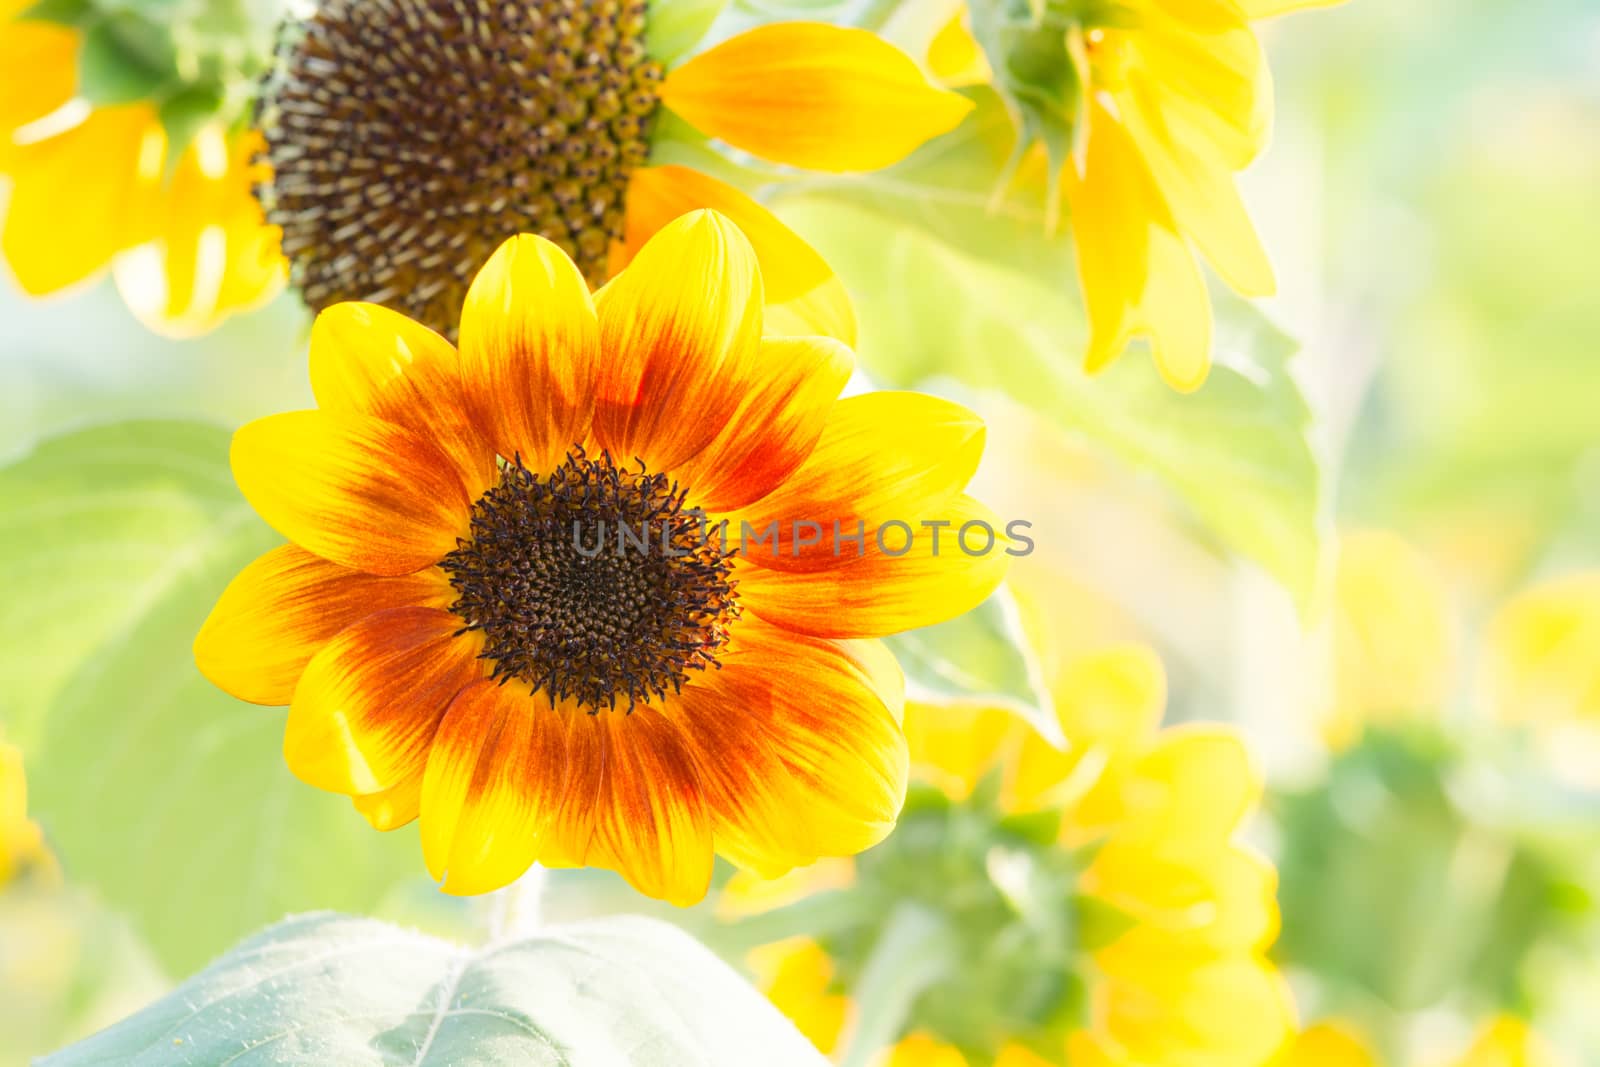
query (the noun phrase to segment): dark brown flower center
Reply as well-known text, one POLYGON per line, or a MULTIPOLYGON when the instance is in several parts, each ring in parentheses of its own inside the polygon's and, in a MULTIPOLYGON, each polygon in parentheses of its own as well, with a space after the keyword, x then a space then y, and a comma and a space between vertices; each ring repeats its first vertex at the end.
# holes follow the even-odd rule
POLYGON ((315 13, 286 27, 279 61, 262 90, 257 121, 266 138, 273 177, 258 190, 268 219, 283 229, 283 247, 306 302, 315 310, 349 299, 386 304, 452 337, 472 275, 504 239, 522 232, 538 233, 566 249, 593 285, 604 281, 610 244, 623 235, 625 193, 630 172, 645 162, 663 69, 647 58, 644 42, 647 0, 322 0, 315 13))
POLYGON ((732 577, 732 554, 702 513, 685 506, 686 493, 664 475, 647 473, 642 464, 619 468, 606 453, 592 459, 576 446, 554 472, 541 478, 516 461, 504 466, 501 481, 476 502, 469 537, 441 562, 459 596, 450 610, 486 638, 486 657, 494 660, 494 677, 517 678, 557 699, 572 698, 592 712, 633 705, 680 690, 690 673, 714 666, 739 611, 732 577))

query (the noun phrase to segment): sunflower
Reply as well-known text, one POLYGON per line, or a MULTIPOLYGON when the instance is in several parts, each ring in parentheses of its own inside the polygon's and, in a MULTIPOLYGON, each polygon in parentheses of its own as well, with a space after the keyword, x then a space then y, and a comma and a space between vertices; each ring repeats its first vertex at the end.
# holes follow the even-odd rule
POLYGON ((472 274, 501 240, 524 231, 546 236, 574 260, 591 285, 600 285, 628 264, 646 240, 672 219, 698 207, 719 210, 743 229, 756 247, 771 304, 798 309, 848 341, 852 324, 838 283, 821 258, 745 192, 705 171, 707 166, 734 169, 703 143, 708 136, 765 161, 826 172, 884 168, 960 122, 971 103, 928 82, 912 59, 870 33, 812 22, 770 23, 733 36, 668 69, 675 55, 651 53, 653 22, 683 20, 674 0, 554 0, 488 5, 472 0, 378 3, 367 0, 328 0, 290 29, 259 103, 258 124, 266 137, 273 178, 261 190, 269 219, 281 225, 294 279, 313 310, 351 299, 386 304, 449 336, 472 274), (696 165, 656 158, 676 148, 696 165))
POLYGON ((763 337, 763 278, 750 242, 722 215, 699 210, 669 224, 593 299, 578 266, 550 241, 528 234, 505 242, 471 283, 462 317, 460 351, 421 325, 376 305, 338 304, 316 319, 309 358, 319 410, 273 416, 240 428, 231 447, 235 479, 260 514, 293 542, 252 563, 225 591, 195 642, 198 665, 217 685, 248 702, 290 706, 284 751, 291 770, 310 784, 348 795, 377 828, 390 830, 419 816, 425 862, 449 893, 480 893, 509 883, 531 864, 613 867, 644 893, 685 905, 705 894, 715 851, 762 876, 873 845, 893 827, 906 785, 899 668, 876 637, 955 616, 983 600, 1003 577, 1005 552, 968 553, 902 534, 906 523, 994 524, 992 514, 962 492, 982 453, 983 427, 965 408, 918 393, 875 393, 835 400, 853 368, 850 350, 830 337, 763 337))
POLYGON ((22 873, 31 871, 54 872, 54 860, 45 844, 40 827, 28 817, 27 788, 21 753, 16 747, 0 739, 0 889, 22 873))
MULTIPOLYGON (((829 864, 790 877, 797 896, 815 873, 833 888, 796 906, 805 924, 828 932, 779 941, 755 953, 753 964, 774 1000, 823 1049, 851 1063, 879 1062, 899 1067, 1082 1065, 1265 1064, 1290 1034, 1292 1015, 1284 984, 1262 954, 1277 930, 1272 867, 1234 839, 1260 790, 1238 735, 1221 727, 1157 728, 1166 689, 1160 661, 1140 645, 1087 653, 1067 662, 1054 689, 1068 751, 1057 751, 1006 711, 910 705, 905 720, 916 784, 895 835, 853 861, 853 878, 829 864), (879 1005, 869 1016, 854 1005, 879 1005)), ((734 880, 726 910, 747 915, 743 880, 734 880)), ((777 908, 750 920, 777 931, 785 912, 777 908)))
POLYGON ((1038 141, 1049 162, 1052 213, 1063 200, 1072 217, 1080 281, 1090 326, 1086 366, 1091 373, 1109 364, 1135 339, 1146 338, 1162 375, 1176 390, 1193 391, 1205 381, 1211 362, 1213 318, 1200 258, 1207 261, 1242 296, 1269 296, 1276 288, 1272 269, 1234 184, 1234 176, 1256 158, 1268 140, 1272 104, 1270 74, 1251 20, 1327 3, 1331 0, 1055 0, 971 0, 932 42, 929 64, 952 85, 993 82, 1007 97, 1021 121, 1024 145, 1038 141))
POLYGON ((262 175, 258 164, 259 138, 214 122, 203 126, 168 165, 174 138, 151 101, 93 107, 78 95, 77 68, 84 35, 77 28, 18 15, 28 5, 20 0, 0 0, 0 66, 8 72, 0 96, 0 170, 12 183, 0 246, 19 285, 28 295, 41 296, 67 289, 114 266, 117 284, 131 311, 152 330, 179 337, 209 330, 228 314, 263 304, 282 287, 286 275, 275 228, 266 225, 251 188, 262 175))

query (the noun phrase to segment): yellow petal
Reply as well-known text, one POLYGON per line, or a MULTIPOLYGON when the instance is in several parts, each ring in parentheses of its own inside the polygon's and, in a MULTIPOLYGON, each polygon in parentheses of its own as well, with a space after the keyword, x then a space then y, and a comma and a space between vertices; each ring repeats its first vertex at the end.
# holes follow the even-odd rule
MULTIPOLYGON (((809 572, 790 572, 759 565, 742 566, 736 574, 742 601, 754 615, 795 632, 830 638, 882 637, 959 617, 987 599, 1004 579, 1010 561, 1002 523, 989 509, 968 497, 959 496, 935 510, 906 511, 905 527, 881 526, 882 539, 869 534, 859 559, 853 546, 841 547, 841 565, 809 572)), ((831 530, 823 539, 831 543, 831 530)))
POLYGON ((263 145, 259 133, 239 138, 231 146, 221 126, 203 128, 187 146, 150 210, 151 239, 120 254, 114 263, 117 286, 131 310, 150 330, 180 339, 210 331, 228 315, 260 306, 276 294, 286 280, 287 268, 279 250, 279 231, 266 223, 252 189, 264 174, 254 158, 263 145))
POLYGON ((1177 839, 1154 842, 1144 839, 1125 840, 1114 833, 1098 850, 1083 878, 1082 889, 1138 921, 1118 943, 1158 954, 1188 952, 1235 954, 1262 950, 1276 938, 1279 927, 1276 872, 1270 862, 1242 846, 1198 843, 1177 839))
POLYGON ((891 707, 862 655, 893 661, 882 645, 865 648, 806 638, 746 618, 720 659, 723 668, 685 687, 678 723, 695 764, 715 828, 716 849, 737 865, 771 878, 824 857, 852 855, 882 840, 894 824, 906 787, 906 747, 898 722, 898 707, 891 707))
POLYGON ((1243 12, 1251 19, 1265 18, 1296 11, 1322 7, 1338 6, 1346 0, 1236 0, 1243 12))
POLYGON ((751 388, 718 437, 679 468, 677 474, 698 506, 712 512, 722 512, 752 504, 779 486, 805 462, 815 448, 836 400, 854 369, 854 355, 840 343, 824 337, 767 339, 761 342, 758 368, 751 388))
POLYGON ((712 211, 697 211, 672 221, 649 241, 627 269, 597 294, 602 351, 607 355, 598 375, 594 435, 615 457, 643 457, 652 470, 669 469, 703 449, 720 433, 746 397, 760 362, 763 290, 756 258, 749 241, 728 219, 712 211))
POLYGON ((1152 748, 1130 770, 1124 793, 1128 826, 1123 832, 1161 841, 1221 842, 1231 838, 1260 797, 1262 782, 1248 750, 1237 731, 1225 726, 1192 724, 1166 729, 1152 748))
POLYGON ((566 758, 569 709, 559 709, 517 679, 500 684, 487 679, 465 689, 451 705, 432 744, 422 788, 422 844, 428 869, 448 893, 466 895, 488 892, 516 881, 537 859, 543 833, 560 806, 571 767, 566 758))
POLYGON ((460 357, 469 413, 503 458, 519 456, 532 471, 550 470, 587 434, 597 371, 600 364, 599 329, 594 304, 581 273, 561 249, 542 237, 522 234, 505 242, 476 276, 465 300, 460 331, 460 357))
POLYGON ((376 793, 354 796, 352 800, 355 808, 377 830, 387 832, 400 828, 419 818, 424 775, 414 773, 392 788, 376 793))
POLYGON ((1355 1032, 1339 1024, 1321 1023, 1302 1031, 1281 1057, 1273 1062, 1272 1067, 1381 1067, 1377 1059, 1355 1032))
POLYGON ((835 404, 815 448, 802 466, 786 482, 752 506, 733 517, 733 528, 739 532, 747 522, 754 536, 744 537, 747 557, 761 566, 788 571, 808 571, 845 566, 858 558, 850 549, 836 553, 832 536, 836 523, 842 537, 864 531, 864 545, 873 546, 880 523, 897 521, 913 525, 932 518, 962 490, 974 474, 983 451, 986 431, 981 419, 962 405, 924 394, 908 392, 875 392, 845 399, 835 404), (825 536, 810 546, 798 542, 810 539, 809 527, 796 531, 796 523, 818 523, 825 536), (775 524, 776 538, 766 546, 753 543, 775 524))
POLYGON ((28 815, 27 785, 22 755, 19 749, 0 738, 0 890, 19 873, 29 869, 54 871, 54 861, 45 845, 41 829, 28 815))
POLYGON ((321 409, 329 413, 372 416, 397 424, 441 446, 453 459, 471 496, 475 498, 496 481, 495 448, 467 414, 459 355, 446 339, 424 326, 381 305, 342 302, 318 314, 311 333, 310 374, 313 392, 321 409))
POLYGON ((454 463, 427 439, 375 417, 306 411, 270 416, 245 425, 235 432, 231 452, 232 469, 242 492, 264 519, 292 541, 335 563, 376 574, 399 575, 416 572, 444 557, 468 531, 472 500, 454 463))
POLYGON ((1099 101, 1090 105, 1091 122, 1084 176, 1080 178, 1069 168, 1064 175, 1064 187, 1071 203, 1079 274, 1092 331, 1085 367, 1092 373, 1111 363, 1133 339, 1146 336, 1165 381, 1182 392, 1199 388, 1209 371, 1212 336, 1212 315, 1204 280, 1190 250, 1176 231, 1166 204, 1126 131, 1099 101))
POLYGON ((968 8, 964 4, 930 41, 928 56, 928 67, 940 81, 949 86, 964 86, 990 83, 993 78, 993 71, 983 50, 970 31, 968 8))
POLYGON ((434 735, 447 707, 460 691, 487 674, 488 662, 479 659, 484 643, 477 632, 458 634, 462 621, 444 610, 417 607, 395 609, 371 615, 342 631, 311 659, 294 692, 283 747, 290 770, 310 785, 353 796, 387 791, 423 772, 434 735))
POLYGON ((1511 600, 1496 616, 1488 629, 1486 670, 1489 693, 1495 713, 1507 721, 1558 725, 1578 721, 1600 724, 1600 572, 1585 571, 1544 582, 1511 600))
POLYGON ((901 1040, 875 1063, 873 1067, 969 1067, 967 1059, 955 1048, 923 1033, 914 1033, 901 1040))
POLYGON ((712 209, 722 214, 744 233, 756 253, 769 302, 782 303, 804 295, 833 278, 833 272, 821 256, 766 208, 739 189, 702 172, 676 164, 636 169, 630 178, 626 201, 626 229, 624 239, 612 259, 613 273, 626 267, 650 238, 674 220, 696 209, 712 209))
POLYGON ((149 219, 148 201, 159 179, 165 140, 152 108, 142 104, 93 110, 78 126, 37 142, 16 146, 6 166, 14 179, 0 244, 20 286, 31 296, 46 295, 84 280, 108 266, 114 255, 144 238, 138 224, 149 219))
POLYGON ((71 100, 76 86, 76 59, 81 35, 74 29, 45 21, 19 21, 0 24, 0 70, 6 71, 6 77, 0 81, 0 166, 5 162, 13 130, 51 114, 71 100))
POLYGON ((1568 1061, 1534 1032, 1525 1021, 1507 1016, 1503 1016, 1494 1020, 1482 1031, 1466 1054, 1456 1063, 1454 1067, 1567 1067, 1568 1061))
POLYGON ((201 673, 222 689, 243 700, 263 705, 287 705, 309 659, 344 628, 375 612, 406 606, 448 607, 455 595, 443 573, 433 568, 406 577, 382 578, 334 565, 295 545, 284 545, 253 561, 228 585, 194 640, 194 654, 201 673))
POLYGON ((851 1005, 849 997, 829 990, 836 970, 822 947, 809 938, 794 938, 762 946, 751 952, 748 961, 759 985, 774 1005, 825 1055, 834 1051, 851 1005))
POLYGON ((906 736, 914 775, 935 784, 955 799, 965 798, 983 777, 996 767, 1018 737, 1016 715, 1000 708, 925 705, 913 703, 907 706, 903 727, 906 736))
POLYGON ((830 172, 874 170, 896 163, 927 141, 956 127, 973 106, 964 97, 932 87, 909 57, 871 33, 813 22, 789 22, 764 25, 723 42, 670 72, 661 89, 663 103, 702 132, 770 161, 830 172))
POLYGON ((765 331, 770 336, 825 336, 834 338, 853 349, 857 345, 858 328, 854 305, 843 282, 835 276, 804 295, 782 303, 769 303, 766 309, 765 331))

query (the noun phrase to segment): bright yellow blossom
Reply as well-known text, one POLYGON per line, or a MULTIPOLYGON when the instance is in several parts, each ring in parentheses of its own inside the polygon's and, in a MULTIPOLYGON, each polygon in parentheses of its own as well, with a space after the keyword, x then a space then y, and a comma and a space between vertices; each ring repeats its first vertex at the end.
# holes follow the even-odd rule
POLYGON ((778 944, 757 960, 770 995, 824 1051, 842 1053, 867 1023, 841 995, 857 990, 872 941, 901 909, 911 904, 943 917, 951 958, 911 1005, 879 1065, 1040 1067, 1055 1064, 1157 1067, 1179 1064, 1267 1064, 1291 1032, 1292 1012, 1284 982, 1263 955, 1278 931, 1272 866, 1235 839, 1261 789, 1239 736, 1223 727, 1156 728, 1166 688, 1158 659, 1133 646, 1110 649, 1065 663, 1054 688, 1069 749, 1060 753, 1009 714, 998 710, 910 706, 905 721, 915 781, 935 785, 939 799, 913 799, 894 838, 855 859, 857 880, 833 896, 859 901, 863 925, 778 944))
MULTIPOLYGON (((1266 58, 1251 21, 1287 11, 1322 5, 1328 0, 1129 0, 1087 5, 1037 0, 1029 16, 991 0, 971 0, 934 41, 929 62, 954 85, 990 80, 1022 34, 1033 57, 1055 48, 1060 65, 1072 67, 1071 93, 1035 94, 1019 103, 1025 114, 1023 134, 1045 140, 1074 232, 1080 279, 1091 330, 1085 364, 1091 372, 1110 364, 1134 339, 1147 339, 1162 375, 1174 388, 1187 391, 1202 385, 1212 361, 1213 317, 1201 260, 1207 261, 1236 292, 1253 297, 1270 295, 1275 287, 1273 271, 1235 186, 1235 177, 1265 148, 1271 127, 1272 93, 1266 58), (1038 130, 1053 128, 1072 140, 1071 161, 1038 130)), ((1018 62, 998 82, 1003 89, 1017 73, 1018 62)))

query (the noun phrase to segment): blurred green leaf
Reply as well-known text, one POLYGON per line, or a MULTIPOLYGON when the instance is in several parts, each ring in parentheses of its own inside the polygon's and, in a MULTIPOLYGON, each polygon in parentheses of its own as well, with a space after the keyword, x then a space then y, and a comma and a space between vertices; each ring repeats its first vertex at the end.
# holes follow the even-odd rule
POLYGON ((92 8, 89 0, 39 0, 24 9, 16 16, 17 20, 32 20, 58 23, 63 25, 74 26, 80 25, 92 8))
MULTIPOLYGON (((1194 395, 1179 395, 1162 383, 1147 354, 1136 348, 1095 378, 1078 369, 1085 332, 1074 289, 1052 276, 986 263, 924 233, 906 228, 900 215, 841 204, 832 195, 782 202, 785 218, 815 244, 842 276, 856 299, 862 334, 858 350, 866 370, 883 386, 924 387, 952 378, 966 390, 997 390, 1124 461, 1163 480, 1226 547, 1258 562, 1288 588, 1304 608, 1312 590, 1319 547, 1320 470, 1307 435, 1311 413, 1288 367, 1297 346, 1250 305, 1219 289, 1213 294, 1218 317, 1214 367, 1206 385, 1194 395)), ((1011 227, 999 222, 992 243, 1003 244, 1011 227)))
POLYGON ((179 974, 209 958, 243 933, 292 911, 321 907, 369 909, 402 877, 421 869, 414 838, 377 833, 344 801, 293 780, 281 758, 283 712, 244 705, 206 683, 193 664, 192 638, 225 584, 240 568, 281 540, 258 521, 230 482, 225 431, 182 422, 131 422, 76 433, 48 442, 0 477, 9 506, 0 547, 11 599, 5 618, 4 677, 28 684, 30 664, 43 663, 54 696, 36 727, 30 767, 33 806, 69 876, 93 884, 131 919, 161 958, 179 974))
POLYGON ((1039 662, 1023 630, 1017 605, 1004 587, 978 607, 957 619, 886 639, 906 674, 908 698, 929 703, 981 705, 1005 708, 1018 714, 1047 739, 1062 748, 1066 745, 1039 662))
POLYGON ((826 1061, 770 1003, 696 942, 671 926, 632 917, 558 927, 524 940, 474 950, 369 920, 321 914, 292 919, 245 942, 160 1002, 99 1035, 41 1061, 41 1067, 165 1067, 230 1063, 318 1063, 352 1067, 529 1067, 579 1064, 585 1067, 743 1067, 756 1062, 773 1067, 824 1067, 826 1061))
POLYGON ((727 4, 728 0, 650 0, 646 33, 646 49, 652 60, 671 66, 685 58, 706 35, 711 25, 727 4))
POLYGON ((101 18, 86 30, 79 55, 79 92, 93 105, 113 105, 157 98, 176 80, 175 59, 170 40, 165 31, 132 14, 118 13, 101 18))

